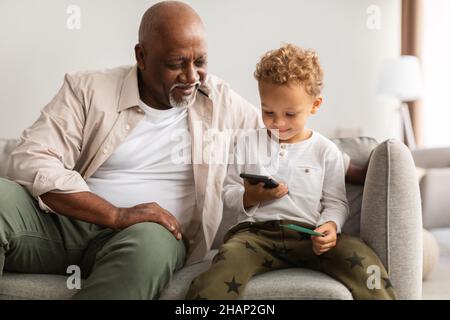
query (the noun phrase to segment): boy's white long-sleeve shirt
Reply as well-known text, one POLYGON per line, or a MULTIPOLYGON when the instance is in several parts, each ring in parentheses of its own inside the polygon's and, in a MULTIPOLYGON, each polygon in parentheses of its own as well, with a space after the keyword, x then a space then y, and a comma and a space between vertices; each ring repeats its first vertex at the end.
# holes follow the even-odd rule
POLYGON ((291 144, 277 142, 269 137, 266 133, 262 134, 255 131, 247 134, 239 139, 233 158, 233 163, 229 164, 228 173, 224 187, 224 205, 238 214, 238 223, 246 221, 292 220, 318 226, 330 221, 336 222, 338 234, 339 233, 349 214, 346 196, 344 163, 341 152, 334 143, 314 130, 312 136, 306 140, 291 144), (250 208, 244 209, 243 202, 244 186, 239 174, 244 172, 250 174, 269 175, 277 181, 287 184, 289 193, 282 198, 260 203, 250 208))

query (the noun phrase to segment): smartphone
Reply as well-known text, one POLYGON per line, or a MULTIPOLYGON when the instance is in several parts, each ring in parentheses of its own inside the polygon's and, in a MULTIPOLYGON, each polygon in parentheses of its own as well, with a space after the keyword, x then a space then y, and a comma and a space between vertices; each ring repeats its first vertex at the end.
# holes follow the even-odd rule
POLYGON ((264 188, 274 188, 278 187, 279 184, 273 179, 267 176, 242 173, 241 172, 240 177, 247 180, 250 184, 257 184, 263 182, 264 184, 264 188))

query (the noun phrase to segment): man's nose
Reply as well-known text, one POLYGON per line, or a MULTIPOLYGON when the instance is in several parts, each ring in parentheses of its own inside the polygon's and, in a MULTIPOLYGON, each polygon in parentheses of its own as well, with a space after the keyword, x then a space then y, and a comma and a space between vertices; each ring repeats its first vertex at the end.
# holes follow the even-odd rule
POLYGON ((180 80, 182 83, 189 84, 193 84, 197 81, 199 80, 199 76, 198 71, 196 67, 192 65, 188 65, 183 71, 182 75, 180 76, 180 80))

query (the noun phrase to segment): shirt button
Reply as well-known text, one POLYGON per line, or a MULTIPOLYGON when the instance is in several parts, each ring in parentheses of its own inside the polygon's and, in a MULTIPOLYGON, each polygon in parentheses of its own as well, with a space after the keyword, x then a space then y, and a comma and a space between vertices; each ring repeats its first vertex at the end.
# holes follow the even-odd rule
POLYGON ((126 131, 129 131, 130 129, 130 125, 127 124, 125 128, 126 131))
POLYGON ((108 152, 108 149, 106 148, 104 149, 103 150, 103 154, 105 154, 105 156, 108 152))
POLYGON ((304 170, 306 171, 304 172, 309 173, 310 170, 308 168, 304 170))
POLYGON ((280 147, 283 149, 287 148, 286 147, 283 143, 280 147))
POLYGON ((141 109, 136 110, 139 111, 137 112, 142 114, 144 111, 141 109))
POLYGON ((280 155, 282 158, 285 154, 285 152, 283 150, 281 153, 280 151, 280 155))

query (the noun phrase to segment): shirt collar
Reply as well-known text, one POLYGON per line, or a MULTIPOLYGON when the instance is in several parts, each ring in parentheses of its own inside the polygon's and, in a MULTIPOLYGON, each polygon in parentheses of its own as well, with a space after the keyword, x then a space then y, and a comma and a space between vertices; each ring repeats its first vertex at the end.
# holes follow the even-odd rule
POLYGON ((139 104, 139 91, 138 86, 137 69, 137 65, 134 65, 130 70, 126 76, 124 80, 120 94, 118 106, 118 113, 126 109, 140 105, 139 104))

